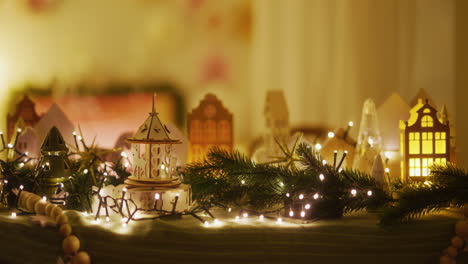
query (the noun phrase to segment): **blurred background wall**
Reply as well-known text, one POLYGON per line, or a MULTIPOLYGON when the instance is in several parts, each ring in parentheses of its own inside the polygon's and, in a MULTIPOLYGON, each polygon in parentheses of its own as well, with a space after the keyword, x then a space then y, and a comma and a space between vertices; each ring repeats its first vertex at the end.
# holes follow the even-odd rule
POLYGON ((394 91, 399 92, 408 102, 420 88, 426 89, 439 105, 446 104, 453 118, 459 110, 455 111, 455 60, 456 0, 228 0, 82 0, 76 1, 54 0, 0 0, 0 89, 6 96, 8 90, 27 82, 45 83, 55 79, 54 94, 60 96, 73 90, 78 82, 103 84, 111 80, 132 82, 151 81, 172 82, 183 95, 188 109, 194 108, 206 92, 214 92, 234 114, 236 143, 245 144, 261 133, 264 126, 262 114, 266 90, 281 89, 286 93, 292 123, 331 127, 345 126, 348 120, 359 121, 363 101, 370 96, 379 104, 394 91))

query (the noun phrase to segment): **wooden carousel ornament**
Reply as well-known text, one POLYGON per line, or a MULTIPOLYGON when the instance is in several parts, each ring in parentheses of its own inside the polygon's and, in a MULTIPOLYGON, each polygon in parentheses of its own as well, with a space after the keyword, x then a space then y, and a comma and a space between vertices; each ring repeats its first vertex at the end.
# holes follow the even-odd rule
MULTIPOLYGON (((155 202, 156 194, 160 195, 162 200, 167 200, 178 201, 178 209, 185 210, 191 202, 190 186, 182 184, 175 173, 177 158, 172 152, 174 144, 181 144, 181 141, 173 138, 171 132, 166 125, 161 122, 155 107, 155 95, 153 98, 152 111, 133 137, 126 139, 131 145, 133 164, 133 175, 128 178, 125 182, 128 191, 128 195, 142 208, 152 208, 155 202)), ((171 205, 167 201, 166 206, 171 205)), ((162 202, 159 207, 163 207, 162 202)))

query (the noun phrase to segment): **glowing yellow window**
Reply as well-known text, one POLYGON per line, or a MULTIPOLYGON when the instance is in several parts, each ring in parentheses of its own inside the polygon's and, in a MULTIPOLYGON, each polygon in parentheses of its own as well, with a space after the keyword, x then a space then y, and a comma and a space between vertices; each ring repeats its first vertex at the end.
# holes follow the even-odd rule
POLYGON ((446 165, 446 158, 436 158, 435 161, 436 164, 441 165, 446 165))
POLYGON ((427 115, 426 115, 424 116, 423 117, 421 123, 422 127, 433 127, 434 124, 433 119, 431 116, 427 115))
POLYGON ((409 176, 421 176, 421 168, 420 159, 409 159, 409 176))
POLYGON ((409 154, 420 154, 420 133, 418 132, 413 132, 409 133, 409 154))
POLYGON ((422 135, 422 153, 425 154, 433 154, 433 133, 431 132, 423 132, 422 135))
POLYGON ((435 153, 438 154, 445 154, 446 152, 446 133, 444 132, 436 132, 435 135, 435 153))
POLYGON ((430 168, 433 164, 433 159, 431 158, 423 158, 422 161, 422 176, 429 176, 430 172, 430 168))

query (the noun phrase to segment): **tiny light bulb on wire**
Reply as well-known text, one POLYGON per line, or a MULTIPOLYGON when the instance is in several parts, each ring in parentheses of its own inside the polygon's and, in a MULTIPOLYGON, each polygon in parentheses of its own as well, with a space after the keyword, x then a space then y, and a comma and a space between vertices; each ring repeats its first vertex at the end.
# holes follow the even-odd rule
POLYGON ((16 218, 17 215, 16 212, 12 212, 11 215, 12 218, 16 218))
POLYGON ((352 189, 351 192, 351 193, 354 197, 355 195, 356 197, 357 191, 356 189, 352 189))
POLYGON ((311 205, 310 204, 306 204, 305 207, 306 211, 307 210, 311 208, 311 205))
POLYGON ((11 149, 12 147, 13 149, 13 146, 10 142, 9 144, 8 142, 7 147, 11 149))
POLYGON ((301 195, 300 193, 299 198, 301 201, 304 197, 304 195, 302 194, 301 195))
POLYGON ((128 220, 128 218, 124 217, 124 219, 123 217, 121 221, 126 223, 128 220))
POLYGON ((320 151, 322 149, 322 145, 318 143, 315 145, 315 150, 320 151))
POLYGON ((204 224, 205 227, 209 227, 209 225, 210 225, 208 221, 205 221, 204 224))
POLYGON ((243 218, 247 218, 248 217, 248 213, 243 213, 243 218))
POLYGON ((322 160, 322 164, 325 165, 327 164, 327 161, 326 160, 322 160))
POLYGON ((228 208, 228 212, 231 212, 232 210, 232 208, 228 208))
POLYGON ((259 217, 259 220, 262 221, 264 220, 264 216, 262 213, 259 217))
POLYGON ((22 162, 20 163, 19 164, 20 169, 21 168, 24 167, 25 164, 22 162))
POLYGON ((335 133, 330 131, 329 133, 328 131, 328 138, 334 138, 335 137, 335 133))
POLYGON ((239 221, 239 216, 236 216, 235 219, 236 222, 239 221))
POLYGON ((88 169, 84 169, 83 173, 86 174, 88 173, 88 169))
POLYGON ((110 219, 107 215, 105 219, 107 223, 108 221, 109 223, 110 219))
POLYGON ((319 177, 319 178, 322 182, 325 178, 324 174, 320 174, 319 177))
POLYGON ((20 190, 23 190, 24 188, 23 184, 22 186, 21 184, 19 187, 20 190))
POLYGON ((286 197, 290 197, 290 194, 288 193, 286 193, 286 197))
POLYGON ((367 193, 368 196, 372 196, 373 193, 372 190, 369 190, 367 193))
POLYGON ((127 188, 125 186, 122 190, 122 192, 127 192, 127 188))
POLYGON ((354 122, 353 121, 349 121, 348 124, 349 127, 353 127, 354 126, 354 122))
POLYGON ((282 218, 277 218, 277 223, 280 224, 282 223, 282 218))
POLYGON ((160 199, 160 194, 158 193, 155 194, 155 199, 158 200, 160 199))
POLYGON ((292 217, 294 216, 294 212, 292 211, 293 210, 289 211, 289 216, 292 217))
POLYGON ((214 220, 214 224, 219 224, 220 223, 218 219, 215 218, 214 220))
POLYGON ((17 130, 18 133, 21 133, 22 131, 21 127, 20 129, 19 127, 17 130))
POLYGON ((305 217, 305 211, 301 211, 300 215, 302 218, 305 217))
POLYGON ((390 172, 390 169, 389 168, 385 168, 385 172, 388 173, 390 172))
POLYGON ((319 197, 319 194, 317 193, 316 192, 313 196, 313 197, 316 201, 319 197))
POLYGON ((47 197, 45 196, 43 196, 41 200, 44 204, 47 200, 47 197))
POLYGON ((244 185, 245 184, 245 180, 241 180, 241 184, 244 185))
POLYGON ((76 136, 77 134, 74 130, 72 133, 73 136, 76 136))

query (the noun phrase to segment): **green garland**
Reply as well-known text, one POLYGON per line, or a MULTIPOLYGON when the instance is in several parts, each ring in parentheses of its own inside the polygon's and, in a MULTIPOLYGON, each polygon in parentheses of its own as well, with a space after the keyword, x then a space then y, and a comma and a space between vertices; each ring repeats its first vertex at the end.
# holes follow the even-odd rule
POLYGON ((405 222, 421 216, 428 213, 436 212, 449 206, 456 207, 460 207, 468 202, 468 173, 464 170, 458 168, 451 163, 446 166, 434 166, 431 170, 431 175, 426 180, 431 184, 415 183, 401 186, 396 192, 397 199, 394 203, 390 204, 384 209, 380 223, 384 225, 388 225, 405 222))
POLYGON ((302 210, 307 203, 310 207, 310 213, 302 217, 310 219, 340 218, 344 213, 364 209, 376 209, 382 207, 391 201, 390 197, 381 185, 368 175, 352 170, 341 170, 328 164, 324 164, 317 153, 309 146, 305 144, 300 144, 296 152, 298 156, 300 165, 297 169, 280 165, 276 166, 271 164, 257 164, 238 152, 230 152, 217 148, 213 148, 205 160, 189 164, 184 174, 186 182, 192 185, 194 199, 202 206, 209 208, 213 206, 220 206, 225 208, 236 207, 243 211, 252 211, 257 214, 276 212, 284 214, 288 211, 293 213, 298 210, 302 210))

